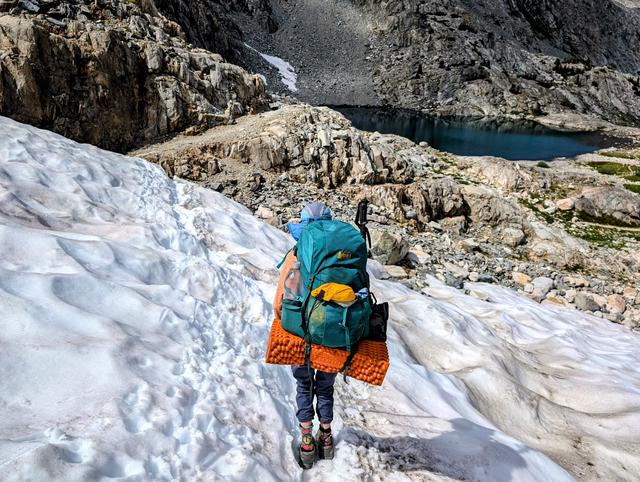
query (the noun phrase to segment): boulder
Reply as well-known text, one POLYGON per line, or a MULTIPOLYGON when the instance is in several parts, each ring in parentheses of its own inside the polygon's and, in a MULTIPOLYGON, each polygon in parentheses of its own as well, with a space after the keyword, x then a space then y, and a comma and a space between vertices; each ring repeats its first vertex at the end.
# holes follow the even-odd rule
POLYGON ((567 302, 572 303, 574 302, 577 294, 576 290, 572 289, 565 291, 564 297, 567 302))
POLYGON ((554 286, 554 282, 551 278, 545 277, 537 277, 531 281, 534 288, 533 295, 543 297, 552 290, 554 286))
POLYGON ((523 273, 515 271, 512 272, 512 277, 513 281, 522 286, 526 286, 527 285, 531 282, 531 277, 523 273))
POLYGON ((640 226, 640 196, 626 189, 608 186, 601 187, 585 188, 575 203, 575 208, 600 221, 606 224, 616 223, 633 226, 640 226))
POLYGON ((529 257, 534 260, 543 260, 562 268, 573 269, 587 265, 588 263, 589 246, 585 241, 575 238, 559 228, 538 222, 532 222, 531 225, 533 232, 531 238, 531 247, 529 251, 529 257))
POLYGON ((612 294, 607 297, 607 301, 606 306, 609 311, 612 312, 614 311, 622 315, 626 310, 626 302, 623 296, 616 294, 612 294))
POLYGON ((504 199, 504 197, 494 190, 484 186, 474 185, 464 185, 461 189, 464 200, 468 207, 470 219, 474 222, 479 223, 486 223, 492 225, 511 223, 522 223, 522 213, 520 209, 504 199))
POLYGON ((417 265, 424 265, 428 263, 431 259, 431 255, 420 248, 416 247, 409 249, 407 256, 408 260, 417 265))
POLYGON ((466 214, 466 206, 463 199, 460 188, 450 177, 443 178, 430 178, 424 181, 412 184, 406 187, 403 192, 403 196, 416 213, 416 218, 421 222, 425 224, 432 220, 439 220, 444 218, 460 216, 466 214))
POLYGON ((370 231, 372 244, 371 251, 373 258, 382 264, 387 265, 393 265, 403 260, 409 251, 409 246, 406 240, 401 236, 390 232, 386 230, 372 229, 370 231))
POLYGON ((545 277, 537 277, 531 281, 531 282, 527 287, 528 291, 533 299, 538 302, 541 302, 546 296, 554 287, 554 282, 552 279, 545 277))
POLYGON ((457 219, 453 222, 460 225, 460 232, 465 228, 466 220, 462 220, 467 210, 460 188, 451 178, 429 178, 429 179, 408 185, 390 184, 371 186, 364 190, 362 196, 370 200, 374 204, 387 210, 396 221, 403 222, 409 219, 416 219, 423 228, 432 221, 453 217, 457 219))
POLYGON ((607 302, 607 297, 601 295, 596 293, 592 293, 591 295, 594 301, 598 306, 601 311, 606 306, 607 302))
POLYGON ((510 227, 505 227, 507 228, 500 229, 498 233, 498 238, 501 242, 507 246, 512 247, 516 247, 522 244, 526 238, 526 236, 523 230, 518 228, 510 227))
POLYGON ((601 307, 595 302, 590 294, 583 292, 578 292, 575 297, 574 303, 577 308, 584 311, 597 312, 601 307))
POLYGON ((530 174, 522 169, 520 165, 511 161, 507 161, 503 159, 490 157, 471 157, 466 160, 466 172, 482 180, 491 186, 508 191, 521 190, 532 184, 532 178, 530 174))
POLYGON ((557 208, 558 209, 562 211, 568 211, 574 209, 575 205, 575 199, 571 198, 566 198, 564 199, 558 200, 555 204, 557 208))
POLYGON ((409 276, 407 272, 403 267, 394 265, 388 265, 384 267, 386 271, 392 278, 399 279, 407 279, 409 276))
POLYGON ((469 270, 465 267, 460 266, 449 262, 444 262, 444 267, 447 271, 455 276, 455 277, 463 279, 467 279, 469 275, 469 270))
POLYGON ((264 219, 271 219, 275 217, 275 214, 273 210, 265 206, 260 206, 256 211, 255 215, 259 218, 264 219))

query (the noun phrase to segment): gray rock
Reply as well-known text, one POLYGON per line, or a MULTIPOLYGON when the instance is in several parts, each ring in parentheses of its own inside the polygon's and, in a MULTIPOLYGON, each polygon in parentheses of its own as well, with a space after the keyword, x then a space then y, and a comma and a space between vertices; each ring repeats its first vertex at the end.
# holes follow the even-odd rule
POLYGON ((462 194, 466 203, 469 207, 469 216, 471 220, 477 223, 486 223, 490 225, 507 224, 518 223, 522 221, 522 214, 520 209, 506 199, 496 191, 485 186, 473 185, 466 185, 462 187, 462 194))
POLYGON ((425 265, 431 260, 431 256, 427 253, 421 249, 417 248, 412 248, 408 250, 407 259, 417 265, 425 265))
POLYGON ((576 290, 574 290, 570 289, 572 290, 567 290, 564 294, 564 298, 565 298, 567 302, 572 303, 574 302, 577 294, 576 290))
POLYGON ((453 287, 457 289, 463 289, 464 287, 464 280, 461 278, 453 275, 449 273, 445 273, 444 277, 446 285, 449 286, 453 287))
POLYGON ((39 2, 38 2, 34 0, 19 0, 18 5, 22 8, 32 13, 37 13, 40 11, 40 7, 39 2))
POLYGON ((503 229, 499 233, 499 239, 506 245, 512 247, 516 247, 523 243, 526 237, 524 232, 520 229, 516 228, 508 227, 503 229))
POLYGON ((485 283, 495 283, 496 281, 495 277, 488 273, 481 273, 478 278, 478 282, 485 283))
POLYGON ((585 188, 582 192, 580 196, 575 203, 575 209, 582 211, 595 218, 601 218, 604 223, 609 223, 608 218, 611 218, 620 223, 635 226, 640 226, 640 196, 628 190, 616 187, 604 186, 606 187, 585 188))
POLYGON ((600 308, 599 306, 588 293, 583 292, 579 292, 575 295, 575 299, 574 303, 577 308, 581 310, 586 311, 597 312, 600 308))
POLYGON ((385 269, 388 274, 393 278, 398 279, 407 279, 409 276, 406 270, 400 266, 392 265, 387 265, 389 266, 385 266, 385 269))
POLYGON ((533 294, 538 294, 543 297, 553 289, 554 285, 554 280, 547 277, 537 277, 532 280, 532 284, 534 288, 533 294))
POLYGON ((401 236, 393 234, 386 230, 370 229, 372 243, 371 250, 373 257, 382 264, 389 265, 395 264, 403 260, 409 251, 409 246, 406 240, 401 236))

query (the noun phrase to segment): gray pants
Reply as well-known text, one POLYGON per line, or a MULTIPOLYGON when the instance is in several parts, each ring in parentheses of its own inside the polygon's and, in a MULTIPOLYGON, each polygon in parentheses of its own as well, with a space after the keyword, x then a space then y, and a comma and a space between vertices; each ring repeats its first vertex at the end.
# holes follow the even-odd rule
POLYGON ((334 384, 337 374, 333 373, 328 373, 311 369, 311 378, 306 366, 292 366, 293 374, 297 382, 297 393, 296 397, 297 407, 296 417, 300 423, 312 421, 314 417, 313 398, 309 395, 312 382, 314 387, 313 392, 317 400, 316 409, 320 423, 330 424, 333 419, 334 389, 334 384))

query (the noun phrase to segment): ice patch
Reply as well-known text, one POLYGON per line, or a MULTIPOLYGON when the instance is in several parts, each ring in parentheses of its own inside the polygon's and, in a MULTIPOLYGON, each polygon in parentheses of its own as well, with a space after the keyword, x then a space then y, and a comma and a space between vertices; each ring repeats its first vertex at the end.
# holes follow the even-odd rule
POLYGON ((288 62, 278 57, 262 53, 245 43, 245 46, 258 54, 279 71, 282 83, 292 92, 298 92, 297 83, 297 75, 293 66, 288 62))

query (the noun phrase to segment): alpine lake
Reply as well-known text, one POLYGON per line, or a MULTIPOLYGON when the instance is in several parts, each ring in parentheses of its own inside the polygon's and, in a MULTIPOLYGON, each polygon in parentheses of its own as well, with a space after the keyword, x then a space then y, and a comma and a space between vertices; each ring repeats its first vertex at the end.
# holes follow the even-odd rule
POLYGON ((616 143, 614 139, 597 132, 582 132, 562 131, 549 128, 534 122, 524 121, 499 121, 482 119, 478 120, 455 118, 432 117, 409 111, 371 107, 333 107, 332 108, 342 113, 356 128, 366 131, 400 135, 418 143, 423 141, 439 150, 463 156, 493 156, 511 160, 524 160, 539 161, 573 157, 608 147, 613 147, 616 143))

